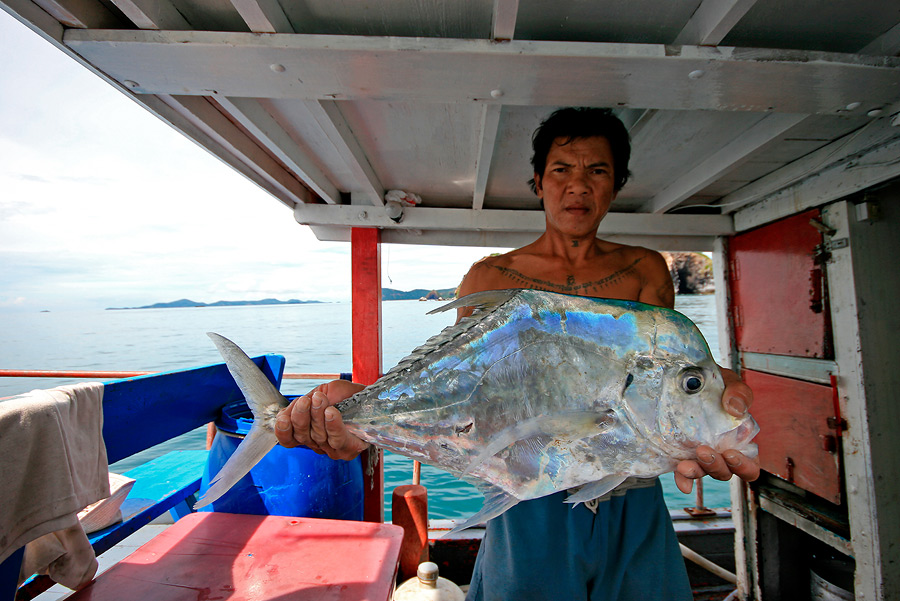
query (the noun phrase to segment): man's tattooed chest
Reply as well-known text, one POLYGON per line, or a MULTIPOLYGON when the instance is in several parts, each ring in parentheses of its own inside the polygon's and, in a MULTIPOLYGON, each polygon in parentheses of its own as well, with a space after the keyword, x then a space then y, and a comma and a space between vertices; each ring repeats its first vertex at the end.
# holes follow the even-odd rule
POLYGON ((638 275, 636 266, 642 259, 638 258, 629 265, 619 268, 608 275, 598 278, 582 280, 573 274, 567 274, 559 280, 534 277, 510 268, 501 266, 491 266, 517 287, 528 288, 537 288, 569 294, 579 294, 593 296, 603 296, 603 292, 619 286, 638 275))

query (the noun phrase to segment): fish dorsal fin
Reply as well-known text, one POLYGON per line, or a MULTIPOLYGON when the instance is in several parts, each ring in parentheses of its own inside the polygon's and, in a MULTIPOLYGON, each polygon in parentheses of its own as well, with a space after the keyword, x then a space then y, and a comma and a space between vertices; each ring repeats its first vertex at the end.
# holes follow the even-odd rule
POLYGON ((553 432, 566 431, 568 440, 576 440, 601 433, 615 426, 617 422, 615 412, 611 411, 600 412, 592 411, 569 411, 551 415, 542 415, 517 422, 492 436, 489 442, 469 464, 463 475, 467 475, 491 457, 522 441, 547 437, 547 445, 554 440, 549 434, 553 432))
POLYGON ((501 305, 521 292, 519 289, 507 289, 505 290, 491 290, 473 293, 462 297, 428 312, 429 315, 463 307, 473 307, 477 311, 494 308, 501 305))
POLYGON ((480 524, 500 515, 510 508, 518 503, 519 499, 497 487, 480 482, 474 484, 484 495, 484 502, 481 510, 461 524, 454 527, 448 534, 452 534, 480 524))
POLYGON ((575 504, 589 501, 602 496, 606 494, 614 489, 627 479, 626 475, 613 474, 600 480, 583 485, 576 491, 567 496, 565 502, 575 504))

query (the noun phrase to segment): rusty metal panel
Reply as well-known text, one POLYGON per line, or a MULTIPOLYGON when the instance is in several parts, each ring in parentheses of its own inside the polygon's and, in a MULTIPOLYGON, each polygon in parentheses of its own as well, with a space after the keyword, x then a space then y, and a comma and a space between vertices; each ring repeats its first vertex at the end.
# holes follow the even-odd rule
POLYGON ((738 348, 743 351, 814 358, 833 358, 822 264, 822 234, 810 221, 820 219, 819 209, 814 209, 734 237, 730 245, 734 330, 738 348))
POLYGON ((840 422, 835 420, 833 391, 830 387, 744 369, 741 375, 754 392, 752 414, 760 425, 760 432, 755 440, 759 446, 761 468, 827 500, 837 504, 841 502, 840 473, 840 422))

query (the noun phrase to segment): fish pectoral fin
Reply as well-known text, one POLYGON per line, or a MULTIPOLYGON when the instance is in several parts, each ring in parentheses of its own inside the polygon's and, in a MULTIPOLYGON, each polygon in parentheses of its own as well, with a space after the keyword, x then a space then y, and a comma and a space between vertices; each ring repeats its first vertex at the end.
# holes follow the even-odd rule
POLYGON ((452 534, 480 524, 500 515, 510 508, 518 503, 519 499, 499 488, 488 485, 479 486, 485 496, 484 503, 480 511, 461 524, 454 527, 448 534, 452 534))
POLYGON ((209 488, 194 506, 195 510, 208 505, 218 499, 252 469, 277 443, 275 434, 255 422, 250 431, 215 477, 211 480, 209 488))
POLYGON ((626 480, 627 476, 615 474, 601 479, 601 480, 585 484, 566 498, 564 502, 575 504, 589 501, 602 496, 614 489, 626 480))
POLYGON ((461 476, 466 476, 491 457, 518 443, 531 440, 540 442, 529 446, 529 453, 539 453, 556 440, 551 433, 556 432, 565 432, 565 438, 574 441, 606 431, 616 424, 615 415, 610 412, 599 413, 591 411, 571 411, 552 415, 539 416, 518 422, 493 435, 486 446, 471 460, 461 476))
POLYGON ((478 310, 499 306, 520 292, 519 290, 511 289, 509 290, 493 290, 478 292, 464 296, 441 306, 428 312, 429 315, 463 307, 472 307, 478 310))

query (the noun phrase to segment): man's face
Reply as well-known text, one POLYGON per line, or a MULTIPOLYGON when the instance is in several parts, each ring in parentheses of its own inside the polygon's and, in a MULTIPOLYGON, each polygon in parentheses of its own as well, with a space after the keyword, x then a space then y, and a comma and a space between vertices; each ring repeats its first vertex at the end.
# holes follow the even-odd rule
POLYGON ((548 228, 553 228, 566 235, 581 236, 594 233, 616 196, 614 189, 613 155, 609 143, 605 137, 600 136, 573 140, 564 145, 565 138, 557 138, 552 145, 548 154, 544 174, 534 174, 538 196, 543 200, 548 228))

